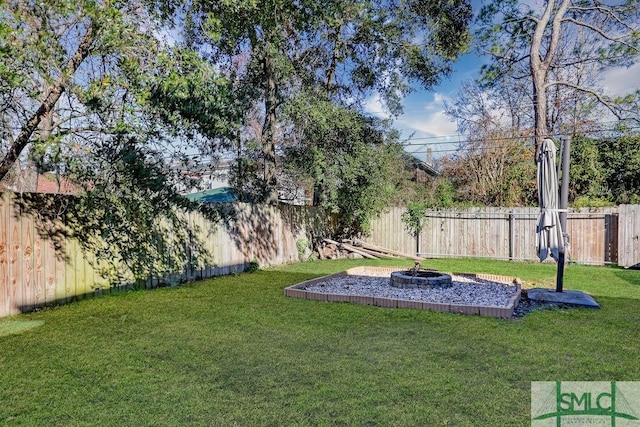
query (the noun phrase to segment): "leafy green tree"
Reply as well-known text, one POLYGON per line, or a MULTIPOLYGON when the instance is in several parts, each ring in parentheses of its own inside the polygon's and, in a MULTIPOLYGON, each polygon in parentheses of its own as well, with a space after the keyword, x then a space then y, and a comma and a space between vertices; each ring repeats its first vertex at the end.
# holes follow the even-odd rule
POLYGON ((187 29, 187 42, 200 47, 217 64, 235 75, 241 84, 258 89, 256 95, 262 105, 258 115, 262 118, 262 131, 256 140, 261 144, 263 152, 265 192, 264 201, 276 203, 277 150, 288 125, 282 116, 282 108, 300 94, 314 93, 318 97, 356 108, 371 94, 379 94, 393 113, 400 113, 400 99, 411 89, 411 81, 430 87, 449 71, 457 55, 466 48, 468 41, 467 24, 471 16, 471 9, 467 1, 448 2, 437 0, 388 1, 364 0, 353 2, 334 0, 289 2, 276 0, 260 3, 246 0, 229 2, 193 1, 180 14, 168 8, 187 29))
POLYGON ((628 203, 635 204, 640 202, 640 137, 637 135, 624 135, 617 137, 612 137, 604 138, 598 142, 601 150, 601 162, 604 167, 604 171, 606 178, 606 183, 611 193, 612 201, 616 203, 628 203))
POLYGON ((602 162, 601 149, 599 141, 591 138, 581 137, 572 139, 570 178, 569 187, 570 191, 569 196, 570 201, 582 197, 590 200, 597 199, 610 199, 611 197, 607 184, 607 179, 605 166, 602 162))
MULTIPOLYGON (((53 1, 6 1, 0 2, 3 19, 0 30, 5 36, 0 42, 1 65, 0 70, 0 121, 3 132, 0 177, 4 177, 20 157, 25 158, 27 150, 32 160, 44 167, 52 167, 76 184, 80 196, 63 211, 69 228, 88 250, 97 250, 108 259, 123 259, 137 278, 160 271, 161 248, 168 245, 169 229, 176 236, 181 235, 185 222, 175 209, 197 209, 177 194, 178 177, 168 163, 190 144, 194 148, 212 145, 217 136, 227 132, 226 120, 221 119, 224 110, 232 116, 229 85, 211 65, 185 49, 170 49, 159 42, 157 24, 142 2, 53 1)), ((184 262, 186 253, 177 249, 176 254, 184 262)))
POLYGON ((412 90, 412 82, 428 89, 438 83, 441 77, 448 74, 459 54, 467 49, 470 39, 467 26, 471 16, 471 5, 466 1, 414 0, 407 1, 393 0, 361 0, 352 2, 330 1, 319 2, 321 12, 314 21, 314 31, 298 44, 295 64, 298 69, 307 70, 302 78, 304 87, 317 87, 327 98, 349 104, 361 102, 367 95, 378 94, 392 114, 401 113, 402 97, 412 90))
MULTIPOLYGON (((237 79, 241 87, 255 89, 255 98, 261 100, 263 122, 259 141, 262 145, 264 192, 261 199, 270 204, 277 203, 277 162, 276 147, 278 136, 278 119, 279 109, 292 80, 292 67, 289 55, 291 39, 307 30, 312 12, 317 9, 313 2, 292 2, 281 0, 270 0, 259 3, 249 0, 210 2, 197 0, 185 5, 177 5, 172 2, 161 2, 165 10, 173 14, 178 26, 184 30, 186 42, 210 57, 213 63, 222 68, 237 79)), ((251 112, 251 105, 246 105, 246 112, 251 112)))
POLYGON ((3 50, 11 49, 12 55, 3 65, 1 90, 4 101, 0 115, 5 130, 3 153, 0 163, 0 179, 4 177, 28 145, 36 141, 43 144, 60 144, 76 137, 88 139, 87 135, 101 132, 104 127, 97 111, 105 112, 104 104, 110 99, 127 98, 126 78, 119 73, 120 63, 136 63, 135 68, 148 69, 144 64, 153 58, 153 51, 157 49, 151 26, 137 25, 148 17, 141 2, 118 2, 96 3, 92 1, 62 1, 44 4, 40 2, 4 1, 2 5, 3 25, 11 30, 3 40, 3 50))
POLYGON ((640 199, 640 139, 636 134, 627 135, 623 132, 617 135, 613 133, 609 136, 601 138, 576 137, 572 142, 570 178, 570 201, 585 206, 589 206, 606 204, 637 203, 640 199))
POLYGON ((288 103, 285 113, 295 125, 286 154, 287 165, 293 173, 314 186, 314 205, 324 207, 341 216, 341 231, 345 236, 368 231, 369 222, 375 213, 384 207, 397 190, 396 186, 388 177, 393 176, 402 152, 396 133, 390 131, 383 123, 367 117, 349 108, 338 106, 329 101, 311 96, 297 98, 296 102, 288 103))

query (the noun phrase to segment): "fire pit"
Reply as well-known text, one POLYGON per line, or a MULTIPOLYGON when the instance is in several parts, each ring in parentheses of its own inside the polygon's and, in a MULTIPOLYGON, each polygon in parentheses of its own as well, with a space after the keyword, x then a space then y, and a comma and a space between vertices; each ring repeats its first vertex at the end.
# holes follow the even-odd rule
POLYGON ((391 308, 408 308, 467 314, 485 315, 501 318, 512 318, 514 311, 520 300, 521 293, 520 286, 514 282, 514 277, 469 273, 453 273, 451 287, 443 288, 435 286, 429 287, 400 288, 389 285, 389 275, 396 272, 405 273, 409 272, 413 273, 412 269, 401 271, 393 267, 355 267, 340 273, 308 280, 285 288, 284 294, 289 297, 328 302, 345 302, 391 308))
POLYGON ((399 288, 428 288, 435 287, 446 288, 452 286, 452 279, 451 275, 439 272, 434 270, 421 268, 419 261, 415 265, 411 270, 393 272, 391 275, 390 282, 391 286, 399 288))

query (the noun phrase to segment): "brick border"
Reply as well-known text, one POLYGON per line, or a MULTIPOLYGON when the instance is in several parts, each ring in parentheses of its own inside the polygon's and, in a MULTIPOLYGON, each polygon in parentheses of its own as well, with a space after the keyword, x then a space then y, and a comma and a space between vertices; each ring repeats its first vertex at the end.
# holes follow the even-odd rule
POLYGON ((288 287, 284 289, 284 295, 293 298, 330 302, 344 302, 388 308, 400 308, 426 310, 463 314, 487 316, 498 318, 508 319, 513 317, 513 313, 520 300, 521 294, 521 287, 516 277, 486 274, 466 273, 448 273, 454 276, 459 276, 487 280, 507 284, 515 284, 517 288, 516 294, 510 300, 506 307, 496 306, 483 306, 450 304, 367 296, 335 294, 331 294, 307 291, 306 287, 331 278, 340 277, 348 275, 368 275, 368 273, 386 273, 391 274, 392 272, 406 270, 406 268, 394 267, 379 267, 359 266, 337 273, 308 280, 288 287))

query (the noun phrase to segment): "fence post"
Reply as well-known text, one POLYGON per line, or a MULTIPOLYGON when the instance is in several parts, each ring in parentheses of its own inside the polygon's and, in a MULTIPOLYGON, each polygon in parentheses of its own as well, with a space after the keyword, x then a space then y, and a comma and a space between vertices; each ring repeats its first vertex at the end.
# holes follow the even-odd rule
POLYGON ((509 227, 509 261, 513 261, 515 256, 514 251, 515 253, 515 218, 513 210, 510 210, 508 215, 509 227))

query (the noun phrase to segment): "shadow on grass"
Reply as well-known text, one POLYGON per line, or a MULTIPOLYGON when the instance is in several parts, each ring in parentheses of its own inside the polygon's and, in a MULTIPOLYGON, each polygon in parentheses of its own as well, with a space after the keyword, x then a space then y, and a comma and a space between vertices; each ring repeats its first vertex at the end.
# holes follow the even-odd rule
POLYGON ((0 321, 0 337, 15 334, 19 334, 26 331, 42 326, 46 322, 38 320, 25 320, 21 319, 19 320, 6 320, 0 321))

